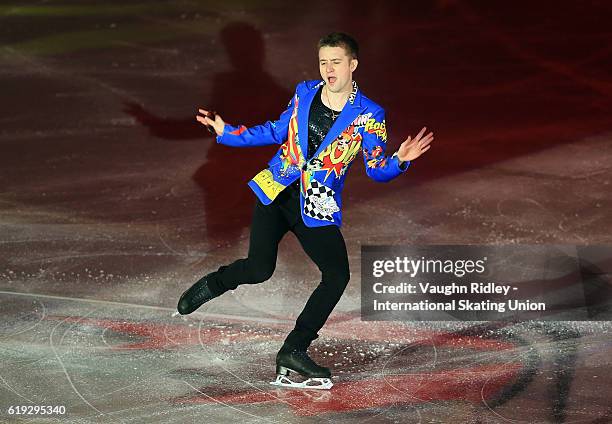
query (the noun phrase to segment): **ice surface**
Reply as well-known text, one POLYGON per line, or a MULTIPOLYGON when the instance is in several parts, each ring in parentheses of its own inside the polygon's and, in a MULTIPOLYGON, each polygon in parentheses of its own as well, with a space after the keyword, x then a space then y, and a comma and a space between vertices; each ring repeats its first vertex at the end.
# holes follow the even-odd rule
POLYGON ((611 325, 606 322, 526 323, 502 326, 483 323, 400 323, 364 322, 359 319, 359 249, 362 244, 455 243, 609 244, 612 239, 610 184, 612 137, 609 4, 564 3, 563 8, 531 3, 528 11, 509 2, 486 6, 464 2, 380 3, 315 2, 306 7, 274 2, 151 2, 133 5, 109 1, 0 7, 0 317, 0 421, 95 423, 365 422, 369 423, 442 422, 477 423, 538 422, 604 423, 612 420, 611 325), (355 77, 366 94, 386 108, 390 153, 424 125, 436 133, 433 148, 396 181, 378 185, 366 177, 359 156, 348 175, 343 197, 343 229, 353 275, 346 292, 309 353, 316 361, 333 369, 334 387, 328 391, 301 391, 273 388, 274 356, 320 276, 291 233, 281 243, 276 271, 269 282, 230 291, 189 316, 172 316, 181 293, 203 275, 246 254, 254 198, 246 184, 279 146, 237 150, 218 145, 194 119, 198 107, 214 107, 228 122, 252 125, 279 116, 298 81, 319 77, 313 45, 320 36, 348 21, 362 45, 361 62, 355 77), (64 405, 66 416, 9 416, 8 407, 22 405, 64 405))

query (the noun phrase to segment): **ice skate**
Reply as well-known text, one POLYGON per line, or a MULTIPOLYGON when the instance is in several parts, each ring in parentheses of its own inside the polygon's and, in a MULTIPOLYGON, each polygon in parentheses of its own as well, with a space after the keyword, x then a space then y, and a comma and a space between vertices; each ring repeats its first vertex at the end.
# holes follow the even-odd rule
POLYGON ((175 316, 178 314, 184 315, 192 313, 202 305, 217 296, 213 294, 208 286, 207 275, 199 280, 181 295, 177 307, 177 311, 172 315, 175 316))
POLYGON ((276 358, 276 371, 277 375, 276 380, 269 384, 288 388, 309 389, 320 389, 324 390, 329 389, 333 386, 331 379, 331 373, 329 369, 318 365, 309 357, 306 351, 298 350, 297 349, 284 351, 281 349, 276 358), (300 375, 302 381, 295 381, 289 377, 291 371, 300 375))

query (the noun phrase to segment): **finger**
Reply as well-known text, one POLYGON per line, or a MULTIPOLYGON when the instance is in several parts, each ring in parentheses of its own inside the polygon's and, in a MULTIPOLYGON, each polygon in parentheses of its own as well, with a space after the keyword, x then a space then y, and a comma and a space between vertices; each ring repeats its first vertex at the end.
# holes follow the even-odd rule
POLYGON ((429 150, 432 146, 430 145, 425 148, 421 150, 421 154, 422 154, 429 150))
POLYGON ((423 127, 416 137, 415 136, 415 140, 419 140, 422 136, 424 133, 426 129, 426 127, 423 127))
POLYGON ((431 139, 424 139, 419 142, 419 147, 423 148, 430 144, 433 140, 433 138, 429 138, 431 139))
POLYGON ((208 111, 204 109, 199 108, 198 110, 199 112, 200 113, 204 115, 207 115, 208 113, 208 111))
POLYGON ((421 148, 426 146, 430 144, 433 140, 434 139, 424 139, 419 141, 418 146, 421 148))
POLYGON ((198 121, 206 126, 210 126, 212 125, 211 122, 212 122, 209 118, 200 116, 196 116, 197 121, 198 121))
POLYGON ((424 137, 423 140, 428 139, 433 139, 434 137, 433 138, 433 133, 430 133, 424 137))

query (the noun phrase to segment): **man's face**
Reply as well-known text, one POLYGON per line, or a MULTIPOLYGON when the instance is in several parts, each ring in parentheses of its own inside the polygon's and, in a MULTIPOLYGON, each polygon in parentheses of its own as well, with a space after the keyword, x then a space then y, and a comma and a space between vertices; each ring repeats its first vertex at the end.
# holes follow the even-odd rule
POLYGON ((357 60, 351 58, 343 47, 336 47, 324 46, 319 49, 319 64, 321 77, 327 84, 330 91, 335 92, 350 91, 350 86, 352 79, 352 72, 357 68, 357 60))

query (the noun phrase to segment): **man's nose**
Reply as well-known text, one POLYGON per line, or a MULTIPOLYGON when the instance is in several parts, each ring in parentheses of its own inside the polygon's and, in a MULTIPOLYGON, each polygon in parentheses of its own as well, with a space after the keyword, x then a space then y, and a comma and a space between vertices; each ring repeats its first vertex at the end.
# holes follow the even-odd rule
POLYGON ((333 66, 329 65, 328 65, 326 69, 328 73, 333 71, 333 66))

